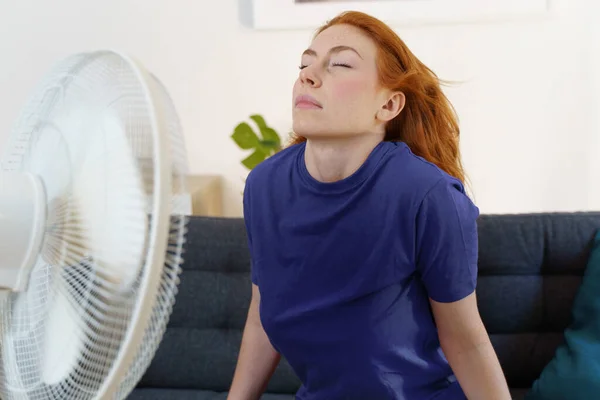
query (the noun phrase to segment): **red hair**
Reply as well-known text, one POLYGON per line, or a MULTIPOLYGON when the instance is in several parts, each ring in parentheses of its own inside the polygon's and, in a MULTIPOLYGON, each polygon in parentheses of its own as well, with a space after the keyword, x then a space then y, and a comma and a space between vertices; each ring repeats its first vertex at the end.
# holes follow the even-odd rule
MULTIPOLYGON (((345 24, 358 28, 375 42, 378 48, 377 64, 380 83, 383 87, 404 93, 407 102, 400 114, 387 124, 384 141, 404 141, 413 153, 431 162, 450 175, 465 183, 465 174, 461 160, 459 146, 459 125, 455 110, 443 92, 438 77, 414 55, 396 33, 383 22, 367 14, 350 10, 339 15, 317 30, 315 36, 334 25, 345 24)), ((293 135, 291 145, 303 142, 307 139, 298 135, 293 135)))

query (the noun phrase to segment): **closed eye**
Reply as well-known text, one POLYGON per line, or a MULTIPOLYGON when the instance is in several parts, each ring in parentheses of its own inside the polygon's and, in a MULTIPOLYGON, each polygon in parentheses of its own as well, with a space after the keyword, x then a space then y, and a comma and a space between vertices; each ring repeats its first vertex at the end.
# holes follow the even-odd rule
MULTIPOLYGON (((338 66, 348 68, 352 68, 349 64, 343 63, 333 63, 332 66, 338 66)), ((299 68, 301 70, 307 67, 307 65, 300 65, 299 68)))

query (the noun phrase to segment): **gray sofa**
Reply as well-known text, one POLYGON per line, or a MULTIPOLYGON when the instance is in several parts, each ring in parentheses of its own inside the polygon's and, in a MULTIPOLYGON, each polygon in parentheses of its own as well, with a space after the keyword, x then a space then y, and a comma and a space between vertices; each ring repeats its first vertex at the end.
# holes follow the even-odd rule
MULTIPOLYGON (((553 354, 570 319, 571 307, 585 267, 593 235, 600 226, 600 213, 549 213, 518 215, 482 215, 479 220, 480 246, 478 293, 480 311, 516 399, 521 399, 553 354)), ((243 219, 191 217, 179 294, 167 331, 153 361, 129 399, 159 400, 224 400, 233 375, 251 291, 249 272, 249 260, 243 219)), ((300 383, 284 360, 278 368, 262 400, 291 400, 300 383)))

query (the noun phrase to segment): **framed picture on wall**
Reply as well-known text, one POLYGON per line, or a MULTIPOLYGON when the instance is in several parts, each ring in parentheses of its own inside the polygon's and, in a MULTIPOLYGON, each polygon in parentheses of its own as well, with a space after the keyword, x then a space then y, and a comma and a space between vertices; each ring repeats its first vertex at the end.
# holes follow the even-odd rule
POLYGON ((370 14, 393 26, 405 26, 442 23, 479 22, 546 15, 549 10, 549 0, 253 0, 253 24, 256 29, 315 29, 340 12, 348 10, 362 11, 370 14))

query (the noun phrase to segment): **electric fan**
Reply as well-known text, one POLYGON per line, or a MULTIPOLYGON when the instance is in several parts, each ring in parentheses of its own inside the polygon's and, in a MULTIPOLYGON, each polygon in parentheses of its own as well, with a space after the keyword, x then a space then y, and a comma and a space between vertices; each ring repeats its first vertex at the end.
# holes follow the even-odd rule
POLYGON ((131 392, 147 368, 160 342, 173 306, 178 283, 188 210, 185 205, 187 165, 184 143, 177 115, 164 86, 135 60, 114 51, 99 51, 72 55, 55 65, 33 94, 12 132, 0 173, 0 396, 2 400, 24 399, 123 399, 131 392))

